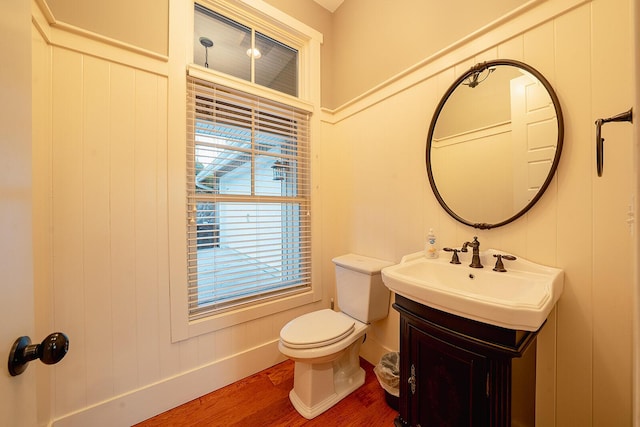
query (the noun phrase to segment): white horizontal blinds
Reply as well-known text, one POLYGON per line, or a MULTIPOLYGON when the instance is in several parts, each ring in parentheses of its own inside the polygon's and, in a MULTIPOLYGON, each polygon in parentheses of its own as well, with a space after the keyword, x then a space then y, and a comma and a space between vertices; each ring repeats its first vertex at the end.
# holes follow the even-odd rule
POLYGON ((310 257, 309 140, 309 112, 189 76, 188 81, 188 153, 187 158, 189 221, 188 234, 189 276, 188 281, 190 318, 198 318, 210 313, 310 289, 310 257))

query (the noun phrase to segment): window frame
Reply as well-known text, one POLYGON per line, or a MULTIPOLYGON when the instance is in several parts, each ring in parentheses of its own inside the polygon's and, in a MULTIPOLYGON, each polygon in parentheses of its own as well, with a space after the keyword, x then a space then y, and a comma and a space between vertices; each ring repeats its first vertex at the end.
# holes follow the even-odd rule
POLYGON ((261 0, 243 0, 238 3, 229 3, 223 0, 198 0, 198 4, 253 28, 297 49, 299 53, 298 87, 298 98, 193 64, 192 36, 193 32, 194 2, 187 2, 186 6, 177 2, 170 2, 170 50, 176 54, 169 57, 169 97, 168 120, 169 152, 168 161, 169 255, 171 322, 171 340, 176 342, 298 307, 318 301, 322 298, 319 238, 312 238, 311 261, 311 290, 299 294, 263 302, 190 321, 188 311, 187 276, 187 247, 186 243, 188 214, 187 208, 186 155, 187 146, 186 135, 186 83, 185 68, 189 75, 218 84, 283 103, 305 110, 311 114, 310 129, 311 228, 312 236, 318 236, 320 204, 315 184, 317 155, 314 145, 320 124, 320 47, 323 35, 261 0))

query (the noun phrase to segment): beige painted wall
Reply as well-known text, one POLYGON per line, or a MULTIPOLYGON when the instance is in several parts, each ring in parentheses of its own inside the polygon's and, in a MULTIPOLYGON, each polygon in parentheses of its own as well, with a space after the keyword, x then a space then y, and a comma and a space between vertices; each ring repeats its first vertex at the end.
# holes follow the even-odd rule
POLYGON ((111 0, 107 1, 45 0, 56 20, 107 37, 163 55, 168 55, 168 18, 169 0, 145 0, 111 0))
MULTIPOLYGON (((36 318, 37 336, 61 329, 70 336, 71 350, 62 364, 38 370, 39 418, 45 423, 52 420, 55 426, 78 425, 107 426, 132 424, 284 360, 277 350, 278 333, 287 321, 319 306, 312 304, 175 343, 171 337, 168 204, 169 190, 169 67, 167 61, 90 38, 56 25, 50 28, 34 2, 33 55, 34 121, 34 207, 38 209, 34 216, 34 250, 36 298, 39 308, 36 318)), ((184 76, 184 62, 177 74, 184 76)))
MULTIPOLYGON (((626 221, 633 185, 631 126, 617 125, 607 128, 607 159, 604 178, 596 179, 593 162, 593 120, 625 110, 634 102, 629 88, 634 78, 631 50, 633 29, 627 13, 633 0, 596 0, 566 11, 550 12, 575 5, 578 0, 552 0, 488 31, 414 70, 398 81, 343 109, 324 114, 319 145, 323 268, 330 272, 330 257, 352 251, 397 261, 404 254, 420 250, 428 227, 435 227, 441 244, 454 246, 477 232, 452 221, 437 204, 428 186, 423 158, 429 120, 440 97, 456 75, 478 61, 500 57, 525 60, 546 75, 559 95, 566 118, 566 142, 557 177, 533 211, 508 227, 477 233, 484 248, 493 247, 566 270, 565 293, 541 335, 538 354, 539 384, 539 426, 579 426, 631 425, 632 238, 626 221)), ((264 344, 276 340, 283 323, 311 307, 294 310, 172 344, 170 338, 167 214, 167 69, 131 53, 109 60, 110 51, 102 45, 82 44, 86 51, 45 44, 40 33, 34 33, 38 68, 34 68, 34 92, 43 95, 34 105, 34 144, 40 151, 34 158, 34 204, 48 212, 35 214, 36 245, 36 291, 41 302, 51 302, 35 325, 42 335, 52 326, 68 329, 73 347, 65 361, 46 372, 43 397, 59 427, 88 420, 123 425, 176 404, 176 399, 190 399, 248 374, 252 368, 281 361, 275 347, 264 344)), ((334 86, 335 106, 356 96, 427 57, 424 52, 411 60, 394 48, 392 60, 364 55, 357 64, 336 54, 332 46, 333 72, 351 81, 348 87, 334 86), (396 70, 376 71, 384 63, 395 63, 396 70)), ((365 42, 372 34, 361 29, 365 23, 377 23, 379 12, 389 5, 381 0, 347 0, 330 23, 346 51, 365 42), (351 26, 345 24, 348 15, 357 16, 351 26)), ((398 348, 398 315, 392 309, 388 319, 374 325, 362 353, 374 363, 382 350, 398 348)), ((403 35, 416 10, 394 7, 383 32, 403 35)), ((272 0, 300 19, 308 19, 295 3, 272 0)), ((325 274, 325 306, 334 284, 330 274, 325 274)), ((326 26, 325 17, 308 25, 326 26)), ((411 38, 417 45, 425 38, 411 38)))
POLYGON ((400 2, 389 0, 347 0, 334 12, 333 25, 333 67, 331 71, 333 86, 332 104, 323 104, 330 108, 336 108, 409 68, 498 19, 508 12, 526 4, 528 0, 514 0, 510 1, 496 0, 447 3, 439 0, 404 0, 400 2))
POLYGON ((33 86, 39 95, 34 110, 34 145, 39 150, 34 159, 34 206, 42 208, 36 215, 34 229, 43 232, 35 237, 35 287, 42 310, 35 315, 38 337, 53 329, 63 330, 70 338, 70 351, 64 362, 39 372, 40 417, 50 416, 56 426, 78 425, 107 426, 132 424, 283 360, 273 344, 285 322, 314 306, 267 317, 173 344, 171 340, 169 277, 168 194, 167 77, 128 63, 126 54, 116 62, 59 46, 47 46, 36 32, 38 64, 50 57, 50 68, 34 69, 34 79, 45 83, 33 86))
MULTIPOLYGON (((407 77, 405 84, 389 85, 364 100, 339 110, 327 120, 323 133, 323 161, 333 164, 324 177, 326 224, 332 225, 330 246, 334 254, 351 251, 399 262, 402 255, 420 250, 429 227, 435 227, 441 245, 456 246, 477 234, 484 248, 493 247, 545 264, 565 269, 565 290, 556 310, 540 335, 538 350, 538 426, 629 426, 632 418, 632 308, 634 280, 633 263, 634 230, 625 221, 634 197, 633 128, 627 124, 608 127, 605 176, 595 177, 593 119, 622 112, 634 104, 633 84, 631 0, 591 1, 540 23, 535 21, 541 10, 571 3, 559 1, 543 3, 511 24, 506 24, 426 65, 424 72, 407 77), (480 232, 454 222, 438 205, 427 182, 423 157, 429 121, 439 99, 455 76, 475 63, 492 58, 514 58, 529 63, 545 75, 557 91, 565 116, 565 145, 557 176, 545 195, 529 214, 512 224, 499 229, 480 232)), ((392 312, 388 319, 375 325, 368 341, 397 349, 397 314, 392 312)), ((361 22, 375 22, 375 5, 347 1, 344 6, 351 6, 361 22)), ((372 70, 381 63, 375 57, 362 56, 356 70, 372 70)), ((355 25, 348 37, 353 45, 368 43, 355 25)), ((399 8, 396 12, 410 20, 411 9, 399 8)), ((365 343, 364 353, 375 360, 374 349, 365 343)), ((333 35, 342 38, 337 18, 333 35)), ((338 54, 336 64, 345 65, 338 54)), ((401 29, 399 24, 386 30, 401 29)))

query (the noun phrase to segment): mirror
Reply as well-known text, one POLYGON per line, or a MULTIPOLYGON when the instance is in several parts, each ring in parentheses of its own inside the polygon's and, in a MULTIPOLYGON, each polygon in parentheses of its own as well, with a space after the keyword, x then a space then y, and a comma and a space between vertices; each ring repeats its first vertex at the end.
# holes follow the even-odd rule
POLYGON ((436 197, 445 210, 458 221, 475 228, 488 229, 508 224, 526 213, 540 198, 552 179, 557 168, 562 149, 564 128, 559 101, 549 82, 536 70, 521 62, 510 60, 494 60, 478 64, 459 77, 446 92, 437 107, 430 125, 426 150, 427 171, 430 183, 436 197))

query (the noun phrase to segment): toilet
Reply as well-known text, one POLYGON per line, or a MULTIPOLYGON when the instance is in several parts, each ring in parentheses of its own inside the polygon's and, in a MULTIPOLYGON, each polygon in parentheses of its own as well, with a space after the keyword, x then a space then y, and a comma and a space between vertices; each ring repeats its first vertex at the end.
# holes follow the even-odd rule
POLYGON ((388 315, 390 292, 383 283, 380 272, 382 268, 392 265, 391 262, 354 254, 348 254, 332 259, 335 265, 338 302, 341 312, 325 309, 305 314, 292 320, 283 327, 280 333, 279 351, 294 362, 294 386, 289 395, 291 401, 296 410, 307 419, 311 419, 324 412, 363 384, 365 379, 365 371, 360 367, 359 352, 369 324, 388 315))

